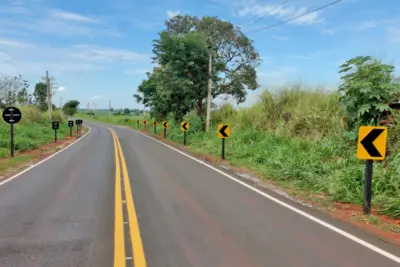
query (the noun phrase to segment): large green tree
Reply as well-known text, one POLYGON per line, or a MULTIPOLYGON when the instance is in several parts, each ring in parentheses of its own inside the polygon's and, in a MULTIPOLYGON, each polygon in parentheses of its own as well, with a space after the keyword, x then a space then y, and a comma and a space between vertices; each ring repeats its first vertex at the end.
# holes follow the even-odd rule
POLYGON ((152 107, 152 111, 156 116, 161 117, 165 116, 171 111, 176 121, 180 121, 185 114, 196 106, 200 117, 203 113, 203 101, 207 94, 207 46, 200 34, 196 33, 190 33, 182 36, 172 35, 167 32, 162 32, 159 39, 154 41, 154 61, 161 67, 155 68, 152 74, 148 74, 148 78, 139 86, 138 90, 141 94, 135 96, 138 101, 143 103, 147 106, 152 107))
POLYGON ((35 102, 35 103, 38 107, 40 110, 45 111, 48 109, 47 104, 47 87, 45 83, 39 82, 40 83, 36 83, 33 95, 35 102))
POLYGON ((178 15, 165 22, 166 31, 173 35, 183 35, 194 32, 200 33, 207 42, 213 57, 215 77, 214 82, 215 89, 213 95, 214 97, 221 94, 227 94, 232 96, 236 99, 238 103, 244 102, 246 97, 246 90, 254 90, 258 88, 257 80, 256 69, 260 62, 260 58, 253 45, 253 43, 240 29, 229 22, 221 20, 216 17, 208 17, 182 16, 178 15))
POLYGON ((62 109, 65 114, 69 116, 73 116, 76 112, 77 113, 80 103, 79 101, 75 100, 70 100, 64 104, 62 109))

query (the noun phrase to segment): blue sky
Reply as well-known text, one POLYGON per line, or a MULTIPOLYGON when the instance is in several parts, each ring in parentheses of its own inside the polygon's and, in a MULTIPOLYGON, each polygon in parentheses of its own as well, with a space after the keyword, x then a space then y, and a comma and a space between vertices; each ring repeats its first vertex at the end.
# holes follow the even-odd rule
MULTIPOLYGON (((45 75, 46 70, 56 79, 59 89, 54 98, 54 103, 58 106, 59 98, 80 100, 82 108, 86 108, 88 102, 96 103, 97 108, 107 108, 109 98, 115 108, 135 108, 140 106, 134 102, 132 96, 145 76, 145 72, 152 69, 151 59, 152 42, 163 27, 164 21, 178 13, 200 16, 217 16, 243 28, 244 32, 249 32, 284 20, 325 4, 333 0, 291 0, 249 27, 245 27, 275 7, 282 0, 155 0, 151 1, 107 0, 100 1, 90 0, 0 0, 0 73, 11 74, 22 74, 32 85, 45 75)), ((259 83, 265 88, 274 88, 295 82, 309 85, 333 88, 339 84, 338 66, 349 58, 360 55, 371 55, 400 66, 400 6, 397 0, 342 0, 340 3, 284 25, 268 30, 248 34, 262 58, 262 63, 258 70, 259 83)), ((249 94, 245 105, 249 105, 257 99, 257 91, 249 94)))

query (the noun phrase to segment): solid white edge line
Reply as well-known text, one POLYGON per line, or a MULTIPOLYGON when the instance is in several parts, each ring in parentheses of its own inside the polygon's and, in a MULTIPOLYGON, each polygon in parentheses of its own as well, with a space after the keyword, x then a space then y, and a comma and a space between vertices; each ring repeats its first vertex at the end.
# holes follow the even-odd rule
POLYGON ((91 132, 91 128, 89 126, 85 126, 89 128, 89 131, 87 132, 79 138, 67 146, 63 148, 55 153, 44 159, 34 164, 18 173, 0 182, 0 186, 1 186, 13 180, 23 174, 29 171, 39 165, 49 160, 67 149, 81 140, 91 132))
POLYGON ((400 258, 392 254, 369 243, 353 235, 330 224, 309 214, 286 203, 240 180, 206 163, 205 162, 185 153, 184 152, 169 145, 154 138, 139 131, 133 130, 133 131, 142 135, 167 147, 207 167, 232 180, 255 192, 276 203, 306 218, 327 228, 355 242, 368 248, 373 251, 382 255, 400 264, 400 258))

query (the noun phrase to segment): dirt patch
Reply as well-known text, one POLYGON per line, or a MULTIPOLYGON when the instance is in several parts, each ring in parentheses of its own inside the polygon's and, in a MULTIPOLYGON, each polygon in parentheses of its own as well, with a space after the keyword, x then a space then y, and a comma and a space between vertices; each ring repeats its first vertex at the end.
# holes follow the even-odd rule
POLYGON ((64 138, 57 141, 57 143, 53 142, 48 143, 43 145, 36 149, 24 151, 25 152, 16 152, 13 158, 9 157, 0 159, 0 180, 2 180, 10 177, 38 162, 45 159, 73 142, 78 139, 85 134, 89 130, 85 127, 83 127, 81 133, 75 134, 72 137, 68 136, 64 138))
POLYGON ((400 220, 387 217, 378 213, 378 209, 372 209, 372 214, 368 216, 363 215, 362 206, 346 203, 334 202, 325 195, 320 193, 311 194, 292 189, 284 188, 275 181, 257 178, 261 176, 255 171, 248 168, 230 165, 229 161, 223 160, 213 155, 188 151, 187 147, 178 144, 163 137, 163 133, 158 134, 154 134, 144 130, 139 131, 154 138, 171 146, 184 151, 197 158, 221 167, 238 175, 243 178, 251 181, 259 186, 269 189, 291 200, 308 207, 320 210, 334 218, 347 222, 359 228, 383 239, 389 242, 400 246, 400 220))

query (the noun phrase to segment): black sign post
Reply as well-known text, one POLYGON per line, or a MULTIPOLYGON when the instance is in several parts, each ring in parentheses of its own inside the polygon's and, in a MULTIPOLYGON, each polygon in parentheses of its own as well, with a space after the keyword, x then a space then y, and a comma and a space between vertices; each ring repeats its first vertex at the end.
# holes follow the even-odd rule
POLYGON ((52 128, 54 131, 54 141, 57 142, 57 131, 59 128, 59 122, 57 121, 53 121, 52 124, 52 128))
POLYGON ((68 126, 70 129, 70 136, 72 136, 72 129, 74 125, 74 121, 73 120, 69 120, 68 122, 68 126))
POLYGON ((3 120, 10 124, 10 156, 13 157, 14 157, 14 123, 18 123, 21 120, 22 116, 21 112, 18 108, 14 107, 9 107, 5 108, 2 114, 3 120))
POLYGON ((76 121, 75 119, 75 122, 77 126, 77 134, 80 133, 81 129, 81 126, 83 122, 81 119, 77 119, 76 121))

